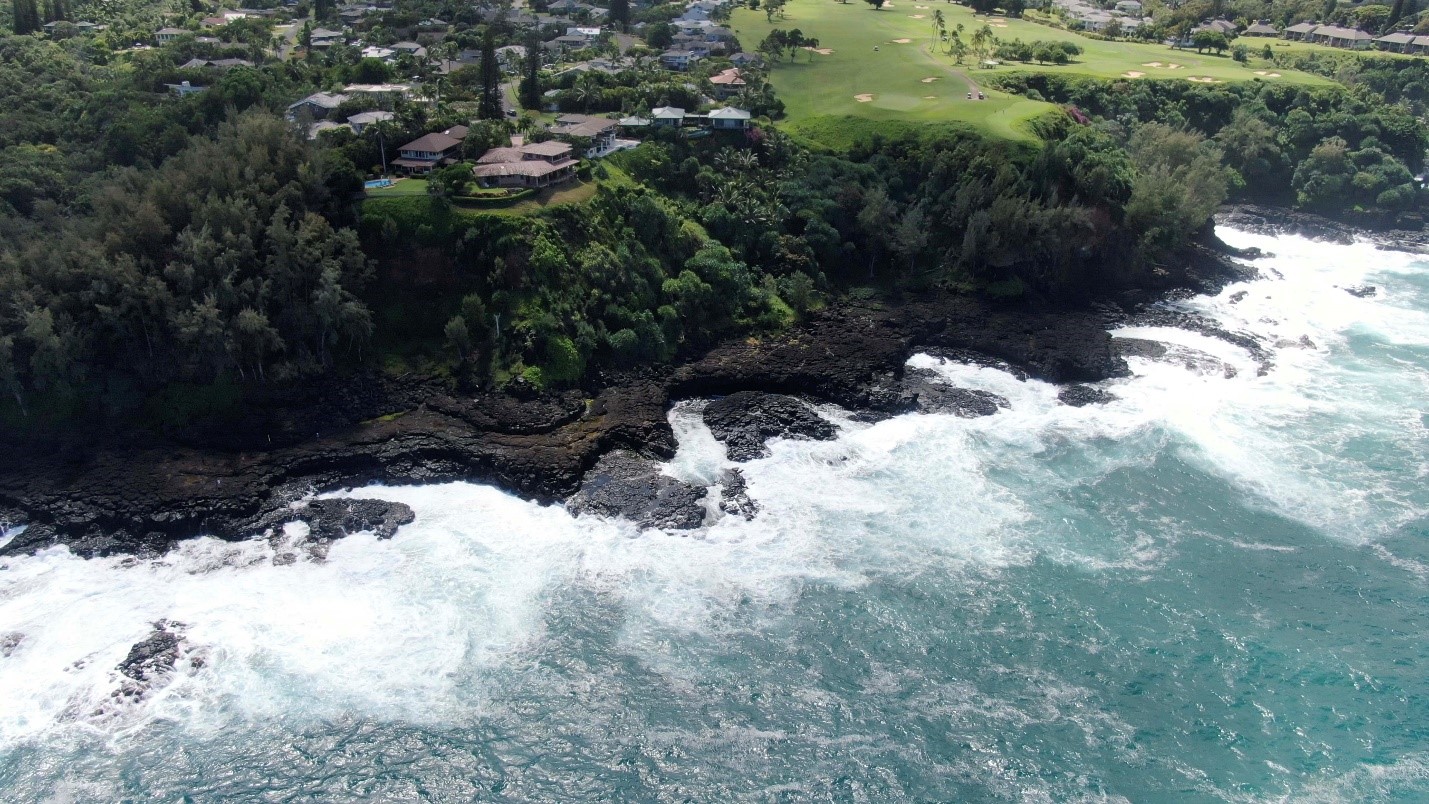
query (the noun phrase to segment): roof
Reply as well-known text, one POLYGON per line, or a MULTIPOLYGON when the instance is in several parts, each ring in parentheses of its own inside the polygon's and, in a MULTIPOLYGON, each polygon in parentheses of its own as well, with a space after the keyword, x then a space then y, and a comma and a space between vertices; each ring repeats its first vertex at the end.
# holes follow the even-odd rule
POLYGON ((1314 35, 1335 39, 1341 39, 1355 41, 1366 41, 1375 38, 1370 34, 1361 30, 1335 26, 1320 26, 1313 31, 1314 35))
POLYGON ((366 125, 389 120, 394 119, 394 113, 386 111, 370 111, 356 114, 347 118, 348 122, 357 125, 366 125))
POLYGON ((551 141, 523 145, 521 149, 524 153, 538 156, 549 157, 556 157, 568 154, 572 151, 572 147, 566 143, 551 141))
POLYGON ((349 99, 347 95, 321 92, 317 92, 289 105, 289 110, 304 105, 313 105, 328 109, 336 108, 349 99))
POLYGON ((461 140, 439 132, 437 133, 430 133, 400 147, 399 151, 415 151, 441 153, 461 145, 461 140))
POLYGON ((1313 31, 1318 27, 1315 23, 1306 22, 1297 24, 1286 29, 1286 33, 1309 33, 1313 31))
POLYGON ((477 164, 493 164, 522 161, 523 157, 522 147, 498 147, 490 149, 477 159, 477 164))
POLYGON ((686 113, 684 109, 676 107, 658 107, 651 110, 653 119, 682 119, 686 113))
POLYGON ((734 107, 725 107, 709 111, 708 117, 712 119, 747 120, 751 118, 750 112, 734 107))
POLYGON ((478 177, 486 178, 515 175, 537 177, 560 171, 576 164, 576 159, 567 159, 557 162, 549 162, 538 160, 532 160, 492 163, 482 163, 473 168, 473 174, 478 177))
POLYGON ((1267 23, 1258 22, 1249 26, 1244 33, 1248 34, 1277 35, 1280 31, 1274 26, 1267 23))
POLYGON ((744 85, 746 83, 742 74, 737 68, 731 68, 709 78, 711 84, 726 86, 744 85))
POLYGON ((1416 38, 1412 33, 1404 32, 1396 32, 1378 38, 1374 41, 1392 44, 1412 44, 1416 38))
POLYGON ((189 33, 187 30, 179 28, 169 27, 158 29, 157 35, 183 35, 189 33))
POLYGON ((553 133, 564 136, 587 137, 594 137, 617 126, 616 122, 608 119, 594 118, 581 121, 567 123, 552 129, 553 133))
POLYGON ((443 134, 463 141, 469 133, 469 127, 464 125, 456 125, 442 132, 443 134))

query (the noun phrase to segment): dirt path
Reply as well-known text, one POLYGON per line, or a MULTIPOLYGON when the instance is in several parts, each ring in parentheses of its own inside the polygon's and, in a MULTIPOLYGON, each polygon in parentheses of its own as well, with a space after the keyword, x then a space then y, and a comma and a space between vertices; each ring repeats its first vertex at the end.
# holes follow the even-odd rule
POLYGON ((942 60, 952 58, 938 51, 933 47, 921 47, 922 51, 934 60, 937 66, 954 76, 960 79, 966 84, 968 92, 977 93, 983 91, 979 84, 965 72, 956 65, 950 64, 942 64, 942 60))

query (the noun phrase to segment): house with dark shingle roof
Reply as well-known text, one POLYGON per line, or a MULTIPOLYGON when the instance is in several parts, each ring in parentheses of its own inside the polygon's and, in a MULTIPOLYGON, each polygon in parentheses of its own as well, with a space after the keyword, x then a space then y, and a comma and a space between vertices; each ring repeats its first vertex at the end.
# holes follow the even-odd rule
POLYGON ((425 174, 436 168, 453 163, 463 141, 445 133, 438 132, 428 134, 404 145, 399 150, 399 158, 391 163, 409 174, 425 174))

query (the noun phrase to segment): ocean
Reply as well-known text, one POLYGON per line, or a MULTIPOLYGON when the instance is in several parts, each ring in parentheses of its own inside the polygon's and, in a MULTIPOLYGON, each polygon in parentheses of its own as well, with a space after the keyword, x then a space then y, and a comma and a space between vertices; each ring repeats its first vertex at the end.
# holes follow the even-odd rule
MULTIPOLYGON (((1275 357, 1267 374, 1243 348, 1180 329, 1129 327, 1114 334, 1171 343, 1170 359, 1131 358, 1133 376, 1100 384, 1117 399, 1079 409, 1058 403, 1056 387, 996 370, 914 355, 909 364, 1009 399, 1009 409, 981 419, 912 414, 870 424, 832 406, 820 410, 842 428, 835 442, 774 441, 771 456, 743 466, 760 513, 685 533, 656 532, 523 501, 491 487, 467 483, 345 491, 409 503, 417 518, 389 541, 358 534, 333 544, 325 561, 274 562, 281 544, 194 539, 158 559, 78 559, 62 548, 0 561, 0 793, 4 801, 1174 801, 1429 801, 1429 401, 1429 261, 1413 255, 1221 229, 1224 240, 1276 254, 1256 262, 1265 278, 1173 305, 1263 338, 1275 357), (142 694, 126 696, 116 666, 161 618, 184 636, 178 668, 142 694), (1362 299, 1344 289, 1365 282, 1378 292, 1362 299)), ((710 484, 728 464, 692 400, 670 411, 681 446, 666 472, 710 484)))

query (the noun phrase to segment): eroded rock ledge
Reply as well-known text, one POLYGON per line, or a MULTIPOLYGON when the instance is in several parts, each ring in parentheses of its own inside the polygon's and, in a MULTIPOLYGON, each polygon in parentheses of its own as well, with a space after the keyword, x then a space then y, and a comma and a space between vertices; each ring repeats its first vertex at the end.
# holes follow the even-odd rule
MULTIPOLYGON (((0 472, 0 525, 28 524, 25 532, 0 549, 0 554, 26 553, 60 542, 85 555, 162 553, 175 541, 201 535, 244 540, 296 518, 309 522, 318 540, 365 529, 388 535, 412 516, 406 507, 373 501, 322 501, 295 512, 290 506, 316 492, 366 485, 472 480, 491 482, 538 502, 560 502, 588 487, 573 508, 631 515, 619 496, 624 484, 661 482, 634 469, 631 460, 671 457, 676 443, 665 413, 673 400, 757 392, 792 395, 878 416, 923 409, 985 416, 1006 403, 993 395, 938 386, 915 374, 906 377, 904 362, 915 351, 964 356, 1054 383, 1090 383, 1129 373, 1106 330, 1124 318, 1117 307, 1064 310, 1002 306, 976 298, 937 294, 898 305, 848 303, 833 307, 772 338, 732 340, 682 365, 600 377, 594 388, 531 400, 491 393, 460 393, 430 378, 349 377, 261 400, 238 422, 203 423, 163 435, 124 433, 62 435, 28 440, 15 433, 0 433, 7 460, 0 472), (618 474, 602 458, 621 449, 630 457, 616 457, 618 474)), ((1196 287, 1238 275, 1235 266, 1202 253, 1196 287)), ((636 510, 634 519, 674 526, 693 518, 694 497, 674 487, 660 492, 680 499, 674 524, 636 510)), ((734 479, 722 489, 722 504, 744 516, 753 506, 734 479)), ((777 425, 778 435, 800 430, 823 434, 828 422, 801 419, 777 425)), ((731 456, 757 448, 740 442, 731 456)))

